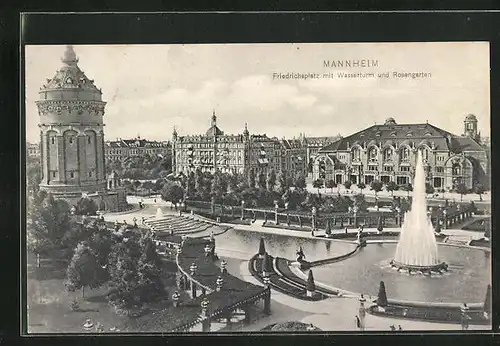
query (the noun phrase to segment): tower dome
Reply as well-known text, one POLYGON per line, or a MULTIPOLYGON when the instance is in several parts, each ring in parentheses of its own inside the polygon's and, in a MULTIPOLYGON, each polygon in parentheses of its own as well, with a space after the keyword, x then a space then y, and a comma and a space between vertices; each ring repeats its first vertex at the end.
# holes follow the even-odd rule
POLYGON ((394 118, 390 117, 386 119, 384 124, 387 125, 395 125, 396 123, 394 118))
POLYGON ((472 114, 468 114, 465 118, 465 121, 477 121, 477 120, 476 116, 472 114))
POLYGON ((78 58, 72 46, 67 46, 61 59, 62 65, 56 72, 54 77, 46 80, 39 92, 39 100, 35 102, 38 108, 40 123, 40 132, 42 167, 42 181, 39 187, 57 196, 70 198, 80 196, 83 192, 91 193, 104 190, 106 186, 104 151, 103 117, 106 103, 102 101, 102 93, 78 66, 78 58))

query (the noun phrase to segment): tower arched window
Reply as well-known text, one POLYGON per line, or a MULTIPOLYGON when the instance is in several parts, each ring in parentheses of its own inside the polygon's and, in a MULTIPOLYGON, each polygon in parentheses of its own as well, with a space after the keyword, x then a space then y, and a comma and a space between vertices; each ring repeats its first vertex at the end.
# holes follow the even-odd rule
POLYGON ((87 143, 90 144, 91 144, 91 138, 89 135, 87 138, 87 143))
POLYGON ((55 144, 55 139, 53 136, 51 139, 51 144, 55 144))
POLYGON ((422 154, 422 158, 425 160, 428 160, 429 158, 429 153, 427 149, 426 148, 422 148, 421 150, 422 154))

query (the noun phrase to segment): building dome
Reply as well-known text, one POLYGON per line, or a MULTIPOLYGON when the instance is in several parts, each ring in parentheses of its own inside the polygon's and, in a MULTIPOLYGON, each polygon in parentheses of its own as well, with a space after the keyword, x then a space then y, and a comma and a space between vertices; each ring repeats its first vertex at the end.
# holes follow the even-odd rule
POLYGON ((477 120, 476 116, 472 114, 468 114, 465 118, 465 121, 477 121, 477 120))
POLYGON ((384 124, 387 125, 395 125, 396 123, 394 118, 390 117, 386 119, 384 124))

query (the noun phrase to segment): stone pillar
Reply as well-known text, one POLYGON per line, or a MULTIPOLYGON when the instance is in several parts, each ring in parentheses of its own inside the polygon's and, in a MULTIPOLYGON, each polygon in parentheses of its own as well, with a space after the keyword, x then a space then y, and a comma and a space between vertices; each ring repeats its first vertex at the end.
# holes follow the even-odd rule
POLYGON ((48 151, 49 144, 48 143, 49 139, 46 132, 44 132, 41 136, 41 172, 42 178, 41 180, 43 184, 48 184, 48 183, 51 179, 49 170, 50 160, 50 155, 48 151))
POLYGON ((190 281, 191 291, 191 295, 194 300, 197 296, 197 286, 195 282, 191 280, 190 281))
POLYGON ((269 315, 271 314, 271 292, 270 287, 268 287, 264 299, 264 314, 269 315))
POLYGON ((251 322, 251 312, 249 304, 245 305, 243 309, 245 314, 244 323, 245 325, 249 325, 251 322))
POLYGON ((208 299, 205 298, 201 303, 201 317, 205 319, 202 320, 202 331, 205 332, 209 332, 210 330, 211 323, 209 309, 209 303, 208 299))
POLYGON ((245 202, 243 201, 241 201, 241 220, 244 220, 244 208, 245 202))

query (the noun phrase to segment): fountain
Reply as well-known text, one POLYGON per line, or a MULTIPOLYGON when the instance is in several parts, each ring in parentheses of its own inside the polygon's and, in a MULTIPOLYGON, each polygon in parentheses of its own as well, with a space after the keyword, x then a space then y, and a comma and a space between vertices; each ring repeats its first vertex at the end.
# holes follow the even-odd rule
POLYGON ((164 216, 163 215, 161 208, 157 208, 156 217, 155 215, 156 219, 160 219, 164 216))
POLYGON ((391 262, 391 266, 400 270, 405 270, 409 272, 428 274, 435 272, 441 273, 442 270, 447 270, 447 265, 443 262, 439 262, 438 257, 437 245, 433 227, 430 218, 427 214, 427 205, 425 187, 425 176, 421 151, 418 151, 415 173, 412 205, 411 210, 405 213, 404 222, 401 228, 400 238, 397 247, 394 259, 391 262))

